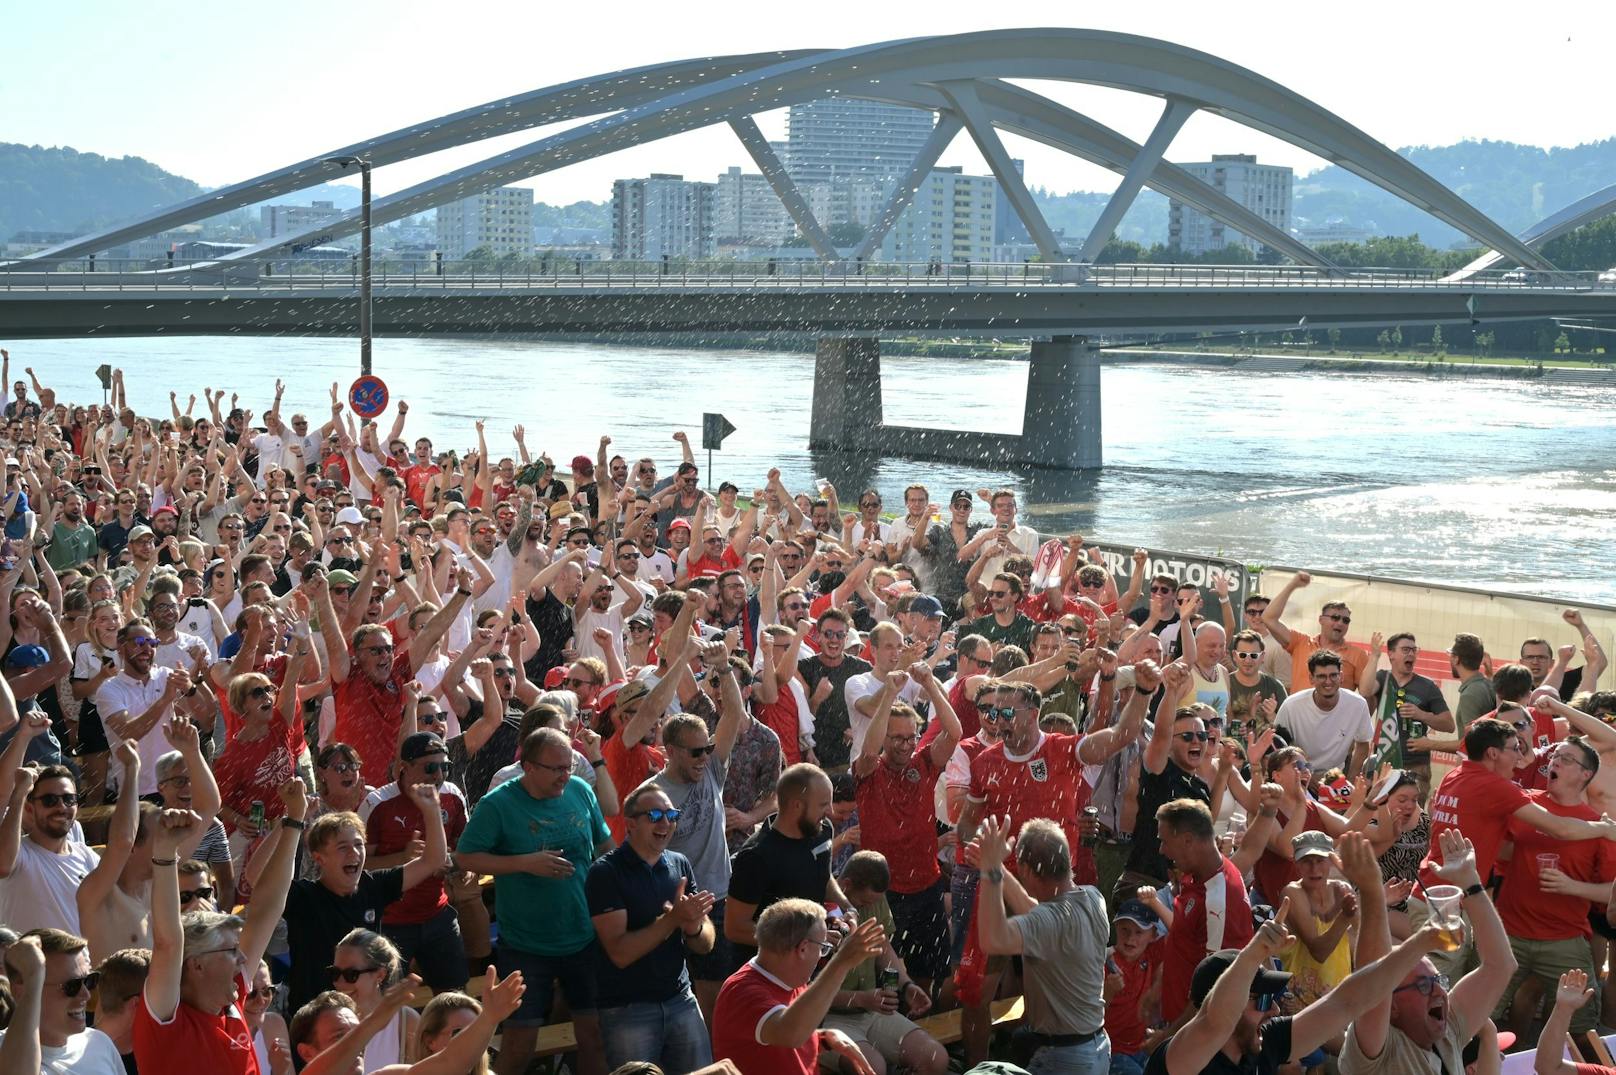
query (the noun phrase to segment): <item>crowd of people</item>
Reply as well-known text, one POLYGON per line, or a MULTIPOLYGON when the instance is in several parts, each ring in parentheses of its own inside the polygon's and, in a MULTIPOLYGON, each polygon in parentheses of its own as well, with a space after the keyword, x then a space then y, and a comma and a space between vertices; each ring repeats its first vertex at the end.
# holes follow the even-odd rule
POLYGON ((745 1074, 947 1072, 952 1060, 934 1015, 955 1009, 964 1064, 1005 1059, 1035 1073, 1487 1072, 1541 1024, 1538 1072, 1566 1072, 1565 1038, 1616 1020, 1616 998, 1602 989, 1616 928, 1616 693, 1598 690, 1607 657, 1579 612, 1565 611, 1566 640, 1454 637, 1448 645, 1455 704, 1415 666, 1421 648, 1408 631, 1354 640, 1346 603, 1308 608, 1305 571, 1269 597, 1153 572, 1143 549, 1120 580, 1079 534, 1047 541, 1021 521, 1012 491, 907 487, 891 513, 873 488, 844 503, 829 482, 795 492, 772 470, 746 496, 731 482, 705 493, 684 434, 675 464, 614 453, 610 435, 561 470, 545 455, 495 458, 477 421, 464 455, 406 435, 408 404, 376 423, 353 416, 332 385, 328 415, 286 411, 280 382, 261 415, 213 388, 142 417, 114 370, 107 404, 68 402, 0 349, 0 448, 6 470, 0 551, 0 927, 0 1072, 121 1072, 519 1074, 545 1051, 544 1027, 571 1024, 572 1071, 688 1073, 725 1060, 745 1074), (994 1027, 1008 997, 1022 1002, 1013 1034, 994 1027))

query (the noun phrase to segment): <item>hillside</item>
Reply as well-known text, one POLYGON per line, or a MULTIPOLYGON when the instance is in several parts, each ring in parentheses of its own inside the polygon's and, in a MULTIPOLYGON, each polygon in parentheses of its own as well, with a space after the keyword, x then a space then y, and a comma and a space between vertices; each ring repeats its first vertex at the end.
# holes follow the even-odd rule
POLYGON ((105 225, 200 194, 204 188, 190 180, 169 173, 139 157, 109 158, 64 147, 42 147, 0 142, 0 241, 22 230, 55 231, 81 231, 105 225))

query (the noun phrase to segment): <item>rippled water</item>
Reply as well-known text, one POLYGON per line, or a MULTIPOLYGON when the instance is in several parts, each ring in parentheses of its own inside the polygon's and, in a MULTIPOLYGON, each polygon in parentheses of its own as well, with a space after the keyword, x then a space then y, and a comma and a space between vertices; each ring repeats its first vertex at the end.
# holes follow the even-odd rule
MULTIPOLYGON (((512 452, 510 427, 521 421, 532 450, 546 449, 562 466, 610 432, 615 453, 654 455, 666 470, 676 458, 672 429, 686 429, 698 445, 702 412, 719 410, 738 428, 714 457, 712 481, 731 479, 748 492, 777 464, 794 490, 827 476, 846 496, 872 485, 895 507, 906 484, 920 480, 940 503, 955 486, 1005 485, 1016 490, 1034 525, 1120 542, 1233 556, 1249 562, 1317 567, 1616 603, 1616 432, 1616 389, 1488 379, 1460 382, 1393 373, 1251 373, 1155 364, 1104 367, 1105 469, 1080 475, 808 452, 812 355, 457 338, 376 340, 375 369, 412 408, 406 435, 427 434, 441 446, 470 447, 473 419, 487 417, 491 452, 512 452)), ((357 369, 357 343, 333 339, 178 338, 39 341, 12 346, 14 377, 27 364, 73 399, 101 398, 92 370, 104 360, 125 368, 132 401, 142 413, 167 413, 169 389, 229 385, 257 413, 267 409, 277 375, 290 383, 286 406, 324 417, 332 380, 346 388, 357 369)), ((884 407, 888 422, 961 429, 1019 432, 1027 366, 1013 361, 884 356, 884 407)))

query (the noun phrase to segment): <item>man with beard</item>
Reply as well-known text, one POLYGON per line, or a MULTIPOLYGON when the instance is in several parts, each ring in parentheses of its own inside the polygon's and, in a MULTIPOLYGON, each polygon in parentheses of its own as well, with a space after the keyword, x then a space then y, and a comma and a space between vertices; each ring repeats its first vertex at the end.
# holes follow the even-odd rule
POLYGON ((53 527, 46 559, 48 564, 58 573, 90 563, 94 559, 97 547, 96 530, 84 515, 84 497, 75 489, 68 487, 65 495, 58 498, 59 514, 53 527))
MULTIPOLYGON (((180 604, 178 579, 167 578, 160 581, 147 604, 146 610, 152 622, 153 632, 159 643, 153 660, 156 665, 173 669, 183 668, 198 682, 205 681, 211 650, 204 639, 178 630, 180 604)), ((204 723, 204 731, 211 733, 213 723, 209 720, 204 723)))
POLYGON ((492 784, 495 773, 506 766, 519 749, 522 711, 537 699, 538 690, 530 684, 524 684, 525 696, 517 695, 515 662, 510 654, 494 650, 487 657, 470 662, 471 678, 481 686, 482 698, 469 695, 465 679, 449 684, 447 691, 451 707, 460 723, 461 733, 447 739, 448 764, 457 774, 468 808, 473 808, 492 784))
POLYGON ((802 763, 783 771, 777 789, 779 812, 734 855, 725 923, 725 936, 737 947, 737 955, 749 959, 757 949, 756 922, 762 911, 778 901, 797 898, 823 905, 836 904, 842 914, 854 910, 830 870, 833 830, 830 815, 833 793, 830 779, 818 766, 802 763))
POLYGON ((77 821, 77 791, 72 770, 59 765, 19 768, 27 740, 44 732, 50 721, 41 713, 24 715, 17 735, 0 758, 0 779, 6 786, 8 809, 0 828, 0 920, 15 928, 52 927, 79 935, 80 919, 75 897, 76 890, 99 864, 99 856, 83 840, 77 821))
MULTIPOLYGON (((669 675, 682 676, 684 667, 699 653, 706 667, 704 676, 718 680, 720 717, 710 737, 704 718, 688 711, 671 717, 662 728, 666 765, 647 782, 663 791, 669 803, 677 803, 677 817, 667 845, 687 859, 698 887, 712 897, 711 917, 715 927, 722 929, 731 868, 726 832, 725 787, 731 755, 746 714, 736 674, 722 642, 701 645, 692 640, 669 675)), ((709 1015, 723 981, 736 969, 730 943, 725 938, 706 953, 691 957, 691 972, 702 1012, 709 1015)), ((630 841, 636 828, 633 812, 625 807, 623 816, 630 841)))
POLYGON ((1366 667, 1373 664, 1366 651, 1348 643, 1346 638, 1352 612, 1344 601, 1326 601, 1318 617, 1320 633, 1312 637, 1286 626, 1281 620, 1290 596, 1298 589, 1311 584, 1311 575, 1304 571, 1295 574, 1262 612, 1261 617, 1277 643, 1291 654, 1292 666, 1288 687, 1296 691, 1311 678, 1310 658, 1316 651, 1323 650, 1337 655, 1345 672, 1343 681, 1353 686, 1361 682, 1366 667))
POLYGON ((1286 698, 1276 713, 1275 723, 1282 737, 1290 744, 1301 747, 1315 770, 1320 773, 1337 767, 1354 776, 1359 773, 1375 741, 1376 728, 1367 703, 1355 690, 1345 687, 1343 660, 1335 653, 1321 649, 1312 653, 1305 662, 1305 675, 1297 671, 1292 683, 1310 682, 1310 688, 1297 690, 1286 698))
POLYGON ((176 713, 210 724, 216 702, 210 688, 202 681, 194 681, 188 671, 157 666, 154 659, 159 642, 149 623, 138 618, 125 624, 117 633, 122 668, 119 673, 101 686, 96 694, 96 704, 107 729, 120 740, 134 741, 141 758, 139 789, 123 789, 125 795, 132 790, 141 797, 157 794, 157 758, 166 751, 166 741, 158 727, 176 713))
POLYGON ((589 869, 585 884, 591 918, 600 943, 596 963, 606 1064, 614 1068, 633 1060, 650 1061, 669 1071, 689 1072, 712 1062, 707 1027, 691 989, 691 974, 685 966, 711 950, 717 935, 710 914, 716 895, 703 889, 688 858, 668 847, 686 808, 676 808, 663 788, 649 783, 633 791, 623 809, 628 822, 628 841, 599 859, 589 869))
POLYGON ((815 753, 821 765, 831 772, 845 768, 849 761, 851 741, 850 718, 846 703, 845 686, 852 677, 871 671, 870 663, 845 652, 852 626, 852 619, 844 610, 832 608, 820 615, 817 622, 819 652, 799 659, 798 669, 809 695, 809 704, 814 716, 815 753))
POLYGON ((644 602, 644 594, 615 564, 612 553, 608 550, 597 568, 590 569, 581 586, 579 597, 574 608, 574 633, 576 640, 572 648, 581 656, 605 659, 605 652, 594 636, 597 629, 604 629, 613 641, 614 651, 620 663, 622 658, 621 641, 626 621, 638 611, 644 602))
MULTIPOLYGON (((1140 760, 1135 822, 1125 867, 1112 892, 1113 903, 1132 897, 1142 884, 1160 889, 1169 879, 1171 864, 1162 852, 1156 826, 1157 811, 1168 802, 1187 798, 1211 805, 1210 787, 1198 774, 1199 766, 1209 747, 1210 735, 1194 708, 1184 708, 1170 715, 1159 713, 1140 760)), ((1165 669, 1160 677, 1138 678, 1139 663, 1135 665, 1135 697, 1147 700, 1155 693, 1158 678, 1166 682, 1168 695, 1181 692, 1188 679, 1188 672, 1176 662, 1165 669)), ((1153 669, 1149 662, 1139 662, 1153 669)))
MULTIPOLYGON (((359 812, 366 825, 367 860, 374 870, 405 865, 419 850, 420 835, 425 829, 422 804, 408 790, 424 784, 438 790, 438 808, 448 850, 451 854, 467 824, 468 808, 460 789, 446 779, 450 767, 444 742, 436 734, 422 731, 406 736, 399 750, 399 779, 369 794, 359 812)), ((451 906, 444 878, 434 874, 384 910, 379 930, 395 943, 406 967, 414 960, 422 977, 434 993, 465 988, 468 977, 465 951, 455 909, 451 906)))
POLYGON ((1380 893, 1381 875, 1363 837, 1348 835, 1342 860, 1349 879, 1360 888, 1360 922, 1355 961, 1362 969, 1307 1010, 1332 1004, 1349 1011, 1363 1009, 1350 1026, 1338 1063, 1343 1074, 1433 1072, 1433 1063, 1446 1072, 1463 1072, 1462 1051, 1502 998, 1517 966, 1505 928, 1483 885, 1474 847, 1458 830, 1445 829, 1440 836, 1441 863, 1431 871, 1441 883, 1462 889, 1467 935, 1473 935, 1478 965, 1453 984, 1428 958, 1401 969, 1392 983, 1381 981, 1366 1009, 1353 994, 1341 994, 1372 968, 1382 968, 1398 960, 1412 947, 1433 951, 1439 931, 1430 923, 1394 950, 1380 893))
POLYGON ((572 607, 579 597, 587 564, 587 548, 573 548, 560 555, 536 574, 527 590, 527 614, 540 636, 539 649, 524 665, 528 680, 542 684, 546 672, 563 662, 563 651, 574 647, 575 630, 572 607))
POLYGON ((516 493, 516 509, 502 503, 495 509, 493 518, 480 518, 471 525, 469 539, 471 551, 487 563, 494 581, 473 603, 477 614, 490 609, 503 610, 510 600, 517 571, 517 556, 522 550, 525 536, 532 513, 533 491, 530 486, 520 486, 516 493))

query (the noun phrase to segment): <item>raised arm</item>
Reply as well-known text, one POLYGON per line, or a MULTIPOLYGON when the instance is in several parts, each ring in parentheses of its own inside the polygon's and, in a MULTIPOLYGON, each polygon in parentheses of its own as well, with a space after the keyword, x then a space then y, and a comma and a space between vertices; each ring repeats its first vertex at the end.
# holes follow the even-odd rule
POLYGON ((1299 571, 1288 581, 1275 596, 1273 600, 1264 610, 1261 618, 1281 647, 1288 649, 1292 643, 1293 631, 1280 620, 1291 596, 1296 590, 1308 586, 1312 580, 1310 574, 1305 571, 1299 571))
POLYGON ((1249 1004, 1251 987, 1257 973, 1293 941, 1285 926, 1290 910, 1289 901, 1283 901, 1274 919, 1263 924, 1218 979, 1202 1005, 1184 1026, 1173 1035, 1166 1046, 1165 1067, 1169 1075, 1199 1075, 1229 1041, 1249 1004))
MULTIPOLYGON (((107 841, 97 866, 84 878, 75 894, 81 917, 94 913, 104 904, 129 858, 135 844, 139 819, 138 798, 131 794, 121 794, 118 799, 108 830, 107 841)), ((130 790, 138 787, 140 767, 139 755, 132 742, 123 739, 113 751, 113 761, 120 766, 124 782, 121 786, 130 790)))
MULTIPOLYGON (((1117 722, 1083 736, 1078 744, 1078 757, 1085 764, 1099 764, 1110 758, 1141 734, 1149 698, 1153 693, 1160 677, 1153 662, 1146 660, 1133 665, 1137 688, 1117 722)), ((1116 656, 1102 649, 1099 657, 1103 691, 1116 674, 1116 656)), ((1152 746, 1160 736, 1156 731, 1164 721, 1158 720, 1151 739, 1152 746)), ((1166 720, 1170 732, 1172 721, 1166 720)))

